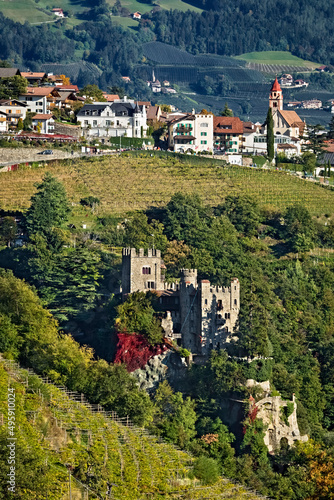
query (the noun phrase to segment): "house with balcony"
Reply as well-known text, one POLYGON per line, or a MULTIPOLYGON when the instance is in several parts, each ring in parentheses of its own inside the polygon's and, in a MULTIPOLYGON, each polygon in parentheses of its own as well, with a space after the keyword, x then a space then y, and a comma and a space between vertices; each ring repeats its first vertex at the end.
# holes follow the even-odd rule
POLYGON ((18 123, 19 119, 24 120, 26 116, 27 110, 27 106, 22 102, 18 100, 12 99, 4 99, 0 101, 0 112, 2 112, 2 117, 6 116, 6 128, 7 130, 12 127, 16 127, 18 123))
POLYGON ((141 106, 136 102, 125 97, 111 103, 105 102, 96 102, 92 104, 85 104, 77 114, 77 118, 83 128, 88 136, 105 137, 111 137, 124 136, 134 138, 146 137, 147 129, 147 118, 145 105, 141 106))
POLYGON ((192 113, 174 118, 168 122, 168 147, 173 149, 176 152, 183 152, 192 151, 197 153, 200 152, 212 152, 213 148, 213 114, 196 114, 194 109, 192 113))
POLYGON ((214 149, 222 151, 226 153, 240 153, 243 148, 243 130, 244 132, 243 122, 239 118, 235 117, 230 117, 226 116, 218 117, 215 116, 213 120, 214 126, 214 149))

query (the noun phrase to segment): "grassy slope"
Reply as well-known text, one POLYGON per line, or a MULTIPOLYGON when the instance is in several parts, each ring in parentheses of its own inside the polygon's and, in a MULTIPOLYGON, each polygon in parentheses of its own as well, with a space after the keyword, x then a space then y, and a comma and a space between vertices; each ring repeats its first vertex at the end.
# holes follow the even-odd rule
POLYGON ((315 68, 319 66, 319 63, 315 63, 310 61, 306 61, 298 57, 293 55, 287 51, 263 51, 261 52, 252 52, 236 56, 236 59, 244 60, 248 62, 263 64, 289 65, 294 66, 302 66, 315 68))
MULTIPOLYGON (((51 497, 56 500, 68 498, 65 493, 68 488, 68 473, 65 464, 80 467, 80 472, 75 472, 71 482, 73 499, 86 498, 83 494, 86 489, 87 481, 90 488, 89 498, 102 498, 101 493, 106 491, 107 481, 113 485, 112 499, 135 500, 147 498, 184 499, 221 498, 221 494, 235 500, 243 498, 254 499, 259 498, 222 477, 214 486, 203 486, 197 481, 187 479, 187 475, 192 466, 193 458, 187 454, 150 436, 141 429, 112 420, 101 412, 92 412, 88 404, 84 405, 69 398, 65 392, 50 384, 43 383, 40 378, 16 367, 10 367, 2 360, 0 366, 0 413, 4 416, 4 424, 0 430, 0 440, 5 442, 6 436, 7 404, 6 404, 8 387, 12 387, 16 395, 16 420, 15 435, 19 449, 26 447, 27 459, 30 453, 42 453, 49 472, 57 485, 57 493, 51 497), (81 484, 75 479, 76 475, 80 477, 81 484), (89 475, 86 469, 89 463, 89 475)), ((20 486, 22 479, 18 475, 17 482, 18 493, 23 493, 20 486)), ((32 470, 28 469, 26 474, 31 474, 32 470)))
POLYGON ((51 10, 44 12, 40 9, 45 9, 48 7, 51 9, 55 6, 64 10, 71 10, 75 16, 88 8, 84 6, 84 2, 79 2, 75 0, 57 0, 56 3, 49 0, 41 0, 37 3, 33 0, 4 0, 0 2, 0 10, 5 16, 22 23, 26 21, 30 23, 36 23, 55 20, 58 18, 51 13, 51 10))
MULTIPOLYGON (((282 209, 295 202, 301 201, 314 216, 334 213, 334 193, 317 185, 281 172, 238 167, 222 167, 218 161, 214 160, 203 161, 194 165, 183 163, 171 155, 167 158, 159 158, 143 152, 141 158, 113 157, 74 161, 66 166, 59 163, 42 168, 19 170, 15 172, 1 173, 0 192, 0 206, 4 209, 27 209, 30 198, 35 191, 34 183, 41 180, 46 170, 50 171, 64 183, 70 199, 75 203, 74 210, 77 223, 89 223, 91 218, 78 204, 81 198, 89 194, 99 197, 101 201, 100 213, 116 213, 123 214, 131 210, 141 210, 153 206, 163 206, 176 191, 199 194, 206 203, 214 205, 222 202, 228 194, 246 194, 254 196, 263 207, 269 205, 282 209)), ((188 163, 192 159, 187 157, 188 163)))
MULTIPOLYGON (((37 3, 33 0, 0 0, 0 10, 6 17, 22 23, 26 21, 30 23, 38 23, 56 20, 58 18, 52 14, 50 9, 44 13, 41 9, 52 8, 54 7, 61 8, 66 11, 71 10, 74 16, 87 9, 84 0, 57 0, 56 2, 48 0, 41 0, 37 3)), ((163 0, 160 6, 165 9, 177 9, 182 11, 191 10, 198 12, 203 11, 181 0, 172 0, 168 3, 167 0, 163 0)), ((134 0, 122 0, 121 4, 132 12, 138 11, 144 13, 152 10, 153 4, 147 4, 134 0)), ((114 5, 115 0, 106 0, 110 5, 114 5)), ((128 26, 134 26, 131 22, 128 26)))

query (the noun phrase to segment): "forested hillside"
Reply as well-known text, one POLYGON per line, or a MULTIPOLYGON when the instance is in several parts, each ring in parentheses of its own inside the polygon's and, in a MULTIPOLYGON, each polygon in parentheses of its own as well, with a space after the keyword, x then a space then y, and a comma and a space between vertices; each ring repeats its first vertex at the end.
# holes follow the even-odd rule
POLYGON ((305 0, 296 2, 292 0, 278 2, 271 0, 260 2, 256 0, 249 2, 245 0, 232 1, 208 0, 194 0, 195 4, 207 10, 200 15, 193 12, 182 13, 174 11, 160 11, 153 15, 154 31, 158 40, 175 45, 195 53, 208 52, 229 55, 237 55, 245 52, 267 50, 291 50, 293 54, 303 58, 333 63, 333 42, 330 36, 331 27, 333 20, 333 12, 331 6, 323 0, 317 1, 311 4, 305 0))
MULTIPOLYGON (((67 195, 62 184, 44 170, 30 170, 43 177, 18 222, 27 242, 20 248, 10 247, 15 225, 8 203, 1 222, 0 235, 3 246, 0 252, 0 266, 15 273, 3 270, 0 276, 0 351, 73 391, 83 392, 89 400, 149 428, 166 440, 192 452, 195 457, 212 458, 213 475, 221 473, 275 499, 333 499, 334 366, 333 362, 334 326, 333 191, 272 171, 263 172, 247 169, 247 177, 234 176, 228 169, 210 166, 211 161, 149 157, 136 159, 131 173, 126 169, 128 193, 140 192, 135 183, 155 172, 161 186, 171 185, 169 173, 177 174, 186 182, 182 193, 172 186, 170 195, 157 205, 154 193, 141 186, 147 209, 117 211, 105 198, 110 191, 96 191, 110 178, 115 177, 116 189, 122 189, 109 161, 96 170, 96 162, 78 163, 78 171, 59 165, 52 170, 63 176, 69 189, 67 195), (241 303, 237 337, 226 350, 213 350, 205 365, 192 365, 185 374, 181 386, 171 386, 164 380, 150 396, 139 389, 130 373, 134 364, 110 364, 126 336, 140 365, 151 346, 162 352, 159 302, 151 294, 144 299, 139 293, 121 305, 119 291, 121 246, 150 249, 154 238, 155 247, 161 249, 169 280, 177 280, 181 268, 198 268, 199 277, 224 286, 235 276, 241 281, 241 303), (272 393, 290 401, 295 393, 299 430, 312 440, 292 448, 283 447, 272 457, 263 443, 264 429, 261 421, 253 418, 247 403, 250 396, 256 401, 262 397, 260 389, 247 387, 246 380, 270 381, 272 393), (244 415, 232 427, 226 413, 226 405, 230 400, 245 401, 244 415), (276 186, 269 199, 261 196, 264 185, 258 182, 264 173, 269 185, 276 186), (201 183, 217 189, 214 199, 200 194, 201 183), (81 346, 61 331, 71 332, 90 347, 81 346), (253 197, 244 192, 244 185, 252 186, 253 197), (81 228, 81 218, 89 222, 87 231, 81 228), (79 180, 80 174, 86 180, 84 190, 79 180), (23 282, 22 278, 35 287, 36 293, 23 282), (280 192, 276 179, 283 181, 280 192), (53 315, 43 309, 39 300, 53 315)), ((19 170, 2 176, 2 186, 23 175, 25 187, 34 181, 19 170)))
POLYGON ((226 0, 222 9, 218 1, 206 2, 201 7, 205 9, 203 13, 191 11, 182 12, 175 10, 154 9, 145 14, 135 30, 126 30, 114 23, 110 5, 102 0, 80 19, 81 23, 72 25, 65 21, 37 26, 24 25, 8 20, 0 13, 0 28, 2 35, 0 45, 2 58, 35 69, 43 62, 65 62, 82 59, 95 64, 103 71, 100 81, 88 81, 89 75, 83 71, 78 79, 80 84, 99 83, 103 88, 120 83, 120 77, 126 75, 133 79, 134 87, 129 86, 130 91, 145 92, 145 80, 147 76, 143 68, 150 68, 142 56, 141 44, 155 40, 176 46, 193 54, 202 54, 239 55, 247 52, 269 50, 289 50, 294 54, 305 59, 333 65, 333 43, 331 35, 333 12, 329 5, 322 1, 312 5, 305 1, 276 3, 270 0, 264 3, 226 0))

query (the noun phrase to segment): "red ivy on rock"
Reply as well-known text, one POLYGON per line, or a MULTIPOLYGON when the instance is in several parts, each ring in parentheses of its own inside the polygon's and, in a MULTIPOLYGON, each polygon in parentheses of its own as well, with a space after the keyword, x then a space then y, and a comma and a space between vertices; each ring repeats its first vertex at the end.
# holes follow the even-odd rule
POLYGON ((168 349, 165 344, 161 344, 153 346, 149 344, 147 340, 143 336, 138 334, 118 333, 118 338, 117 349, 115 359, 115 363, 119 363, 126 364, 127 370, 128 372, 132 372, 140 368, 143 368, 151 358, 164 352, 168 349))

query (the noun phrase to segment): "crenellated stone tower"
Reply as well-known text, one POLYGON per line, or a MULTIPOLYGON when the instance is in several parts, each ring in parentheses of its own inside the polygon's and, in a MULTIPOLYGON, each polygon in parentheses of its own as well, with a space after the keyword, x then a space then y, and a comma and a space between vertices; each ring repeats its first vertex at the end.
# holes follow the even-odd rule
POLYGON ((146 255, 143 249, 139 249, 138 254, 135 248, 123 248, 122 255, 122 293, 123 295, 137 291, 159 290, 163 289, 163 284, 164 282, 161 275, 161 269, 162 263, 160 250, 156 249, 148 249, 146 255))

